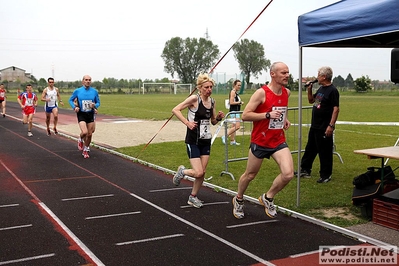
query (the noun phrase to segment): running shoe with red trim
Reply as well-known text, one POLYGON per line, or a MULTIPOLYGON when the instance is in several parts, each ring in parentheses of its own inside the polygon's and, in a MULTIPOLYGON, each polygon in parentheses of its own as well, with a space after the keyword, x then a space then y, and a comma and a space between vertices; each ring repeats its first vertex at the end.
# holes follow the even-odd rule
POLYGON ((84 151, 83 151, 82 155, 85 159, 90 157, 88 151, 86 150, 84 151))
POLYGON ((83 150, 83 141, 79 139, 78 140, 78 148, 79 150, 83 150))

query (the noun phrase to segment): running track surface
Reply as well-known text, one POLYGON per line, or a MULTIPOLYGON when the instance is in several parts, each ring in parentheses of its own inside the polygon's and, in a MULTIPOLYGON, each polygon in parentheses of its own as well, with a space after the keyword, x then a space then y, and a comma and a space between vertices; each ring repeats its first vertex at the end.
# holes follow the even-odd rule
MULTIPOLYGON (((236 220, 232 214, 231 196, 203 187, 199 196, 204 202, 204 208, 197 209, 186 205, 192 183, 184 179, 179 187, 172 185, 172 174, 153 169, 95 148, 91 148, 90 159, 83 159, 74 140, 58 135, 47 136, 43 128, 33 127, 34 137, 28 137, 26 126, 12 116, 20 118, 20 111, 8 102, 8 116, 0 120, 0 265, 290 265, 318 265, 318 246, 347 245, 362 245, 363 243, 311 223, 279 213, 276 219, 269 219, 261 206, 246 202, 246 219, 236 220)), ((76 122, 74 112, 61 109, 64 121, 76 122)), ((34 122, 44 124, 44 113, 37 112, 34 122)))

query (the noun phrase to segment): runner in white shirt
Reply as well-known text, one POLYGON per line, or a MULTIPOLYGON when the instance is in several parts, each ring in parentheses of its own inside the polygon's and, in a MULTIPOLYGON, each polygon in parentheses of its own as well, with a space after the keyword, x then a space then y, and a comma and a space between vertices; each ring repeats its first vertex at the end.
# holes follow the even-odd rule
POLYGON ((57 128, 58 118, 58 110, 57 99, 63 107, 63 105, 64 105, 61 99, 58 88, 54 87, 54 79, 50 77, 49 79, 48 77, 48 87, 46 87, 43 91, 42 95, 41 100, 45 102, 44 106, 46 115, 47 135, 49 136, 51 135, 50 126, 50 122, 51 114, 53 114, 53 130, 55 134, 58 134, 57 128))

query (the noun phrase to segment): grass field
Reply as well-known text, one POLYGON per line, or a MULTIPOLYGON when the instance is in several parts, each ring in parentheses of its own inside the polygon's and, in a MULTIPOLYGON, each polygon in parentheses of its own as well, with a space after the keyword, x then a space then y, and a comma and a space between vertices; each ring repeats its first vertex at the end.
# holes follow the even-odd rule
MULTIPOLYGON (((313 171, 314 178, 300 180, 300 203, 297 207, 297 182, 296 178, 282 191, 276 197, 276 204, 295 211, 310 215, 340 226, 345 226, 367 222, 361 215, 358 208, 352 206, 351 199, 353 186, 352 181, 354 177, 366 171, 369 166, 380 166, 381 160, 370 160, 360 154, 354 154, 353 150, 394 145, 399 135, 399 128, 395 126, 336 125, 335 140, 337 150, 343 158, 343 165, 335 155, 332 181, 326 184, 320 184, 316 183, 319 167, 318 156, 315 161, 313 171), (351 214, 356 217, 349 220, 337 212, 343 208, 345 214, 351 214), (326 217, 326 210, 338 216, 326 217)), ((351 92, 341 92, 339 121, 372 122, 397 122, 399 118, 399 92, 372 92, 359 94, 351 92)), ((171 116, 171 109, 187 95, 168 95, 100 95, 101 101, 100 113, 133 118, 152 120, 165 120, 171 116)), ((179 141, 156 144, 151 144, 143 151, 143 145, 132 147, 125 147, 118 150, 123 153, 135 157, 140 155, 140 159, 174 170, 179 164, 190 165, 185 151, 184 140, 179 141)), ((221 171, 225 170, 224 157, 225 159, 224 146, 219 139, 214 143, 206 176, 214 176, 209 182, 236 191, 238 179, 245 169, 246 161, 228 163, 229 170, 237 179, 233 180, 227 175, 220 176, 221 171)), ((271 160, 265 160, 258 176, 250 185, 246 193, 250 196, 257 197, 268 189, 278 172, 276 163, 271 160)), ((297 134, 292 127, 287 133, 288 142, 292 151, 297 141, 297 134)), ((224 103, 225 95, 213 95, 217 103, 217 109, 225 111, 224 103)), ((290 98, 290 107, 298 107, 298 92, 293 92, 290 98)), ((240 146, 236 152, 247 154, 248 144, 240 146)), ((241 98, 246 104, 249 100, 251 93, 246 91, 241 98)), ((303 148, 306 143, 307 137, 307 128, 303 127, 303 148)), ((389 164, 394 169, 399 166, 399 161, 390 160, 389 164)), ((303 106, 309 106, 305 95, 303 95, 303 106)), ((303 123, 308 123, 309 115, 303 115, 303 123)), ((249 144, 249 137, 238 141, 249 144)), ((297 155, 293 154, 295 166, 297 165, 297 155)), ((291 122, 296 121, 298 117, 289 117, 291 122)), ((149 140, 154 136, 142 136, 149 140)), ((63 95, 64 102, 69 96, 63 95)))

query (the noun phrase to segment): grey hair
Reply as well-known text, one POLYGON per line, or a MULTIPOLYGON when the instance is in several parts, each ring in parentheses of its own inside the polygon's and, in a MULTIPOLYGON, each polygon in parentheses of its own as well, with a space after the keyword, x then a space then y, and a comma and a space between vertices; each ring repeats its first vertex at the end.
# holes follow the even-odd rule
POLYGON ((325 76, 327 80, 331 81, 333 76, 333 72, 331 68, 327 66, 324 66, 319 68, 318 72, 320 75, 324 75, 325 76))
POLYGON ((272 72, 276 71, 277 66, 278 64, 282 64, 284 63, 279 61, 277 62, 273 62, 271 66, 270 67, 270 72, 272 72))

